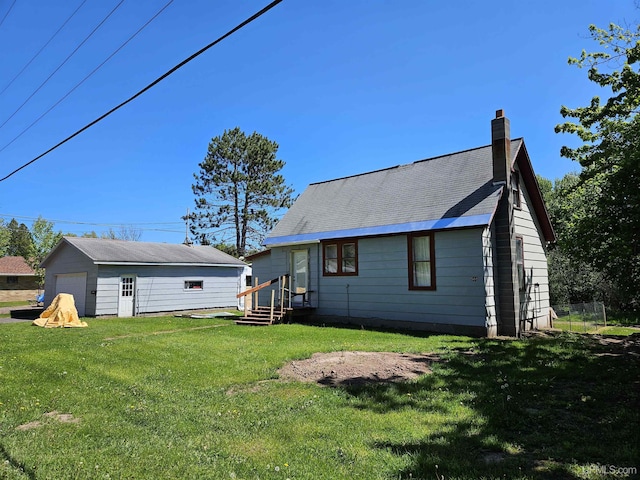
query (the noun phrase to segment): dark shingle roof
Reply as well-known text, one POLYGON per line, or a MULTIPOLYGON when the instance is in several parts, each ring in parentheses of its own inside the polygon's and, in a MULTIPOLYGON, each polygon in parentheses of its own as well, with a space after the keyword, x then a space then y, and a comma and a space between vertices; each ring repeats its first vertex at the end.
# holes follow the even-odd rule
MULTIPOLYGON (((503 187, 492 183, 492 152, 491 145, 477 148, 354 176, 312 184, 306 189, 265 240, 265 245, 333 238, 481 225, 487 225, 491 220, 503 187)), ((522 139, 515 139, 511 143, 512 164, 523 142, 522 139)))
POLYGON ((6 256, 0 258, 0 275, 15 276, 24 276, 35 275, 34 271, 27 263, 25 259, 21 256, 6 256))
MULTIPOLYGON (((142 242, 136 242, 117 240, 74 237, 65 237, 54 251, 66 242, 79 250, 95 263, 122 264, 157 264, 180 265, 217 265, 244 266, 245 263, 221 251, 209 246, 188 246, 181 244, 173 244, 142 242)), ((43 266, 47 263, 50 257, 47 257, 43 262, 43 266)))

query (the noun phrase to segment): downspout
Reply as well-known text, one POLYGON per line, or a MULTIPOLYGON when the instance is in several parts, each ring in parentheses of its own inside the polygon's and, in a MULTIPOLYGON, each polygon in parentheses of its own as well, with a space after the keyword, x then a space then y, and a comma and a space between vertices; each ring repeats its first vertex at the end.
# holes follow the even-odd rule
POLYGON ((316 298, 316 304, 315 308, 319 308, 320 302, 320 277, 321 259, 320 261, 322 244, 320 243, 319 243, 316 250, 317 256, 316 254, 317 262, 316 275, 317 279, 316 288, 317 293, 316 298))
POLYGON ((347 316, 349 320, 351 318, 350 311, 350 300, 349 289, 350 285, 346 284, 347 305, 347 316))

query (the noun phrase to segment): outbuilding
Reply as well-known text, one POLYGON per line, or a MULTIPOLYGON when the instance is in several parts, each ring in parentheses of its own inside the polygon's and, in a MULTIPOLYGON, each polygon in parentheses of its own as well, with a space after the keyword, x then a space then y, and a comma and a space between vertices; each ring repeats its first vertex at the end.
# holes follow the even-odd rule
POLYGON ((73 294, 79 316, 110 316, 129 317, 141 314, 182 310, 237 307, 236 296, 244 287, 247 264, 211 246, 200 246, 73 237, 64 237, 41 264, 45 271, 45 305, 49 305, 58 293, 68 293, 73 294))

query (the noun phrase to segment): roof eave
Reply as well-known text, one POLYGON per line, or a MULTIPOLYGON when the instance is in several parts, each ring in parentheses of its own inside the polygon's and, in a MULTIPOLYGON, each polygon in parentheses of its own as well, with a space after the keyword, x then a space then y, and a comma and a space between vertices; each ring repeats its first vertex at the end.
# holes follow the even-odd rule
POLYGON ((251 254, 245 256, 245 262, 246 260, 249 264, 250 263, 254 260, 261 257, 270 255, 271 251, 270 249, 264 249, 264 250, 251 254))
MULTIPOLYGON (((64 237, 63 236, 45 258, 40 262, 39 267, 42 268, 46 268, 46 264, 49 262, 50 258, 54 256, 64 243, 68 244, 72 247, 77 248, 64 237)), ((82 253, 86 255, 83 251, 82 253)))
POLYGON ((343 238, 349 238, 379 236, 408 233, 420 231, 443 230, 484 226, 489 225, 493 215, 492 213, 457 217, 435 219, 416 222, 345 229, 321 232, 316 232, 266 238, 263 244, 267 247, 283 246, 307 243, 317 243, 324 240, 343 238))
POLYGON ((525 145, 523 140, 514 158, 513 167, 517 163, 519 170, 532 203, 533 208, 541 227, 544 238, 547 243, 554 243, 556 240, 556 235, 543 199, 541 191, 537 180, 525 145))
POLYGON ((132 266, 158 266, 203 267, 222 267, 245 268, 246 264, 204 263, 173 262, 142 262, 134 261, 130 262, 122 261, 107 261, 95 260, 92 262, 96 265, 109 265, 132 266))

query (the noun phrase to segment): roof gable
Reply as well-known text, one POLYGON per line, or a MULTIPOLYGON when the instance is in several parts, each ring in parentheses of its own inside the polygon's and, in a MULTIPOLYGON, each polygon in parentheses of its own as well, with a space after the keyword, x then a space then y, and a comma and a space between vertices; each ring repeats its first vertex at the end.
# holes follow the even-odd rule
MULTIPOLYGON (((278 244, 320 240, 330 238, 386 234, 425 230, 488 225, 492 220, 503 186, 494 184, 492 176, 492 149, 489 145, 473 149, 423 160, 386 169, 309 185, 265 240, 267 246, 278 244)), ((512 163, 523 144, 523 139, 515 139, 511 141, 512 163)))
POLYGON ((531 163, 529 155, 523 142, 516 154, 514 160, 514 164, 517 163, 522 179, 529 195, 534 212, 539 222, 545 240, 550 243, 555 242, 556 238, 554 230, 543 199, 542 194, 531 163))
POLYGON ((146 264, 220 266, 245 266, 245 263, 213 247, 207 246, 189 246, 181 244, 172 244, 145 242, 136 242, 119 240, 73 237, 64 237, 42 263, 45 268, 59 249, 66 247, 74 248, 90 259, 94 264, 146 264))

